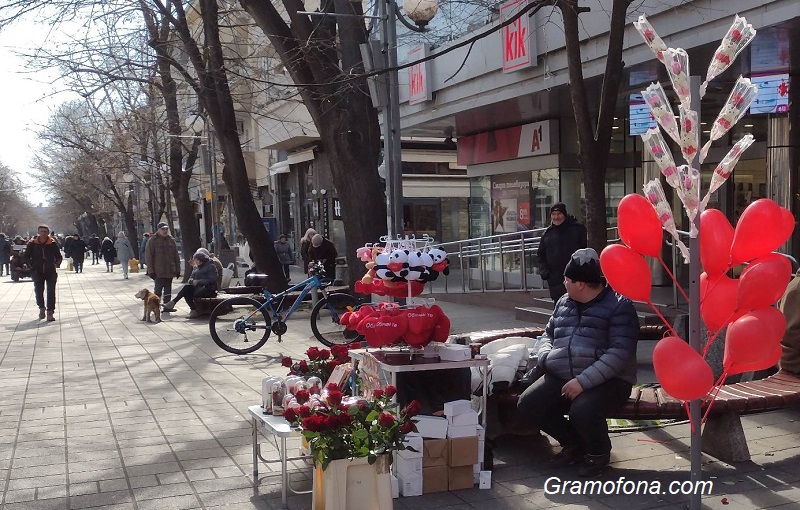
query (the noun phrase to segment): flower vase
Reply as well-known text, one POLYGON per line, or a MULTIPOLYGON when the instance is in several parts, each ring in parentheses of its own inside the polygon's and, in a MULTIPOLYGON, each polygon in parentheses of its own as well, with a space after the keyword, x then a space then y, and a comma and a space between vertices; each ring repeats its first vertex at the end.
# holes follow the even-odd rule
POLYGON ((370 465, 367 458, 332 460, 324 471, 320 465, 316 465, 313 476, 313 497, 312 510, 391 510, 393 506, 391 483, 390 454, 379 455, 374 464, 370 465))

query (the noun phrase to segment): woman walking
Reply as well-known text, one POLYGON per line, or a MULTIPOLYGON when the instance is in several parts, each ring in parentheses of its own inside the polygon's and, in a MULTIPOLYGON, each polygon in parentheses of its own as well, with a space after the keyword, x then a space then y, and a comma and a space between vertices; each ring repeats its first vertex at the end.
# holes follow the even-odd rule
POLYGON ((105 237, 101 244, 100 253, 105 262, 107 267, 106 272, 113 272, 113 262, 116 255, 114 247, 114 244, 109 237, 105 237))
POLYGON ((278 240, 274 244, 277 256, 282 266, 283 272, 287 282, 290 282, 290 265, 295 263, 294 255, 291 246, 287 241, 287 235, 280 235, 278 240))
POLYGON ((309 268, 309 265, 312 260, 309 256, 309 250, 311 247, 311 240, 317 233, 313 228, 309 228, 305 233, 301 241, 300 253, 303 263, 303 271, 307 273, 309 268))
POLYGON ((130 242, 123 231, 120 231, 114 244, 114 246, 116 253, 116 257, 119 261, 122 267, 124 279, 128 279, 129 265, 129 260, 135 257, 130 242))

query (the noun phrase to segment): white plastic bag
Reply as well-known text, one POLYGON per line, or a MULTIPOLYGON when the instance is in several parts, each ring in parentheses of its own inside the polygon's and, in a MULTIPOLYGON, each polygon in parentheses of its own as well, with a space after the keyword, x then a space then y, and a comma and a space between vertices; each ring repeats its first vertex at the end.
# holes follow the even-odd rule
POLYGON ((234 274, 233 268, 235 264, 229 263, 227 267, 222 269, 222 274, 221 285, 222 289, 229 288, 231 280, 234 274))

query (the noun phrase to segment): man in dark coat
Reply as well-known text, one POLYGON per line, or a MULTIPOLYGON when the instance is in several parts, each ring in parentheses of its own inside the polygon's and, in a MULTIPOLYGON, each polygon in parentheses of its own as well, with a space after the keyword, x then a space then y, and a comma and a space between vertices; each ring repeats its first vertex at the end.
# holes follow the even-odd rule
POLYGON ((101 246, 101 242, 96 234, 92 234, 90 238, 87 243, 88 248, 92 253, 92 265, 99 264, 99 255, 101 246))
POLYGON ((539 272, 543 280, 547 281, 551 298, 555 302, 566 293, 563 276, 565 268, 570 260, 571 256, 576 250, 587 247, 587 232, 585 227, 577 221, 575 217, 567 214, 566 206, 562 203, 556 203, 550 208, 551 224, 541 238, 537 253, 539 272))
POLYGON ((563 273, 567 294, 559 299, 546 327, 538 352, 538 362, 545 373, 520 395, 517 408, 519 417, 530 422, 559 442, 563 448, 553 463, 565 466, 583 461, 578 475, 595 476, 610 463, 611 442, 608 436, 606 418, 627 401, 636 378, 636 351, 639 329, 637 314, 630 300, 615 293, 612 288, 604 284, 597 253, 591 248, 576 250, 563 273))
POLYGON ((27 245, 25 252, 26 257, 30 260, 33 273, 34 286, 36 303, 39 308, 39 319, 47 319, 47 321, 55 321, 54 314, 56 298, 55 289, 57 278, 57 269, 62 261, 62 255, 57 243, 50 235, 50 228, 46 225, 39 225, 38 230, 38 236, 31 240, 27 245), (46 302, 44 297, 45 285, 46 287, 46 302))
POLYGON ((336 264, 335 260, 338 255, 337 251, 333 243, 318 233, 311 238, 311 246, 308 251, 309 261, 316 262, 322 262, 326 273, 326 277, 330 279, 335 279, 335 268, 336 264))
POLYGON ((171 300, 172 279, 180 276, 181 262, 176 242, 170 234, 168 225, 162 222, 158 224, 157 232, 148 241, 145 252, 147 273, 154 281, 154 293, 160 296, 163 303, 171 300))

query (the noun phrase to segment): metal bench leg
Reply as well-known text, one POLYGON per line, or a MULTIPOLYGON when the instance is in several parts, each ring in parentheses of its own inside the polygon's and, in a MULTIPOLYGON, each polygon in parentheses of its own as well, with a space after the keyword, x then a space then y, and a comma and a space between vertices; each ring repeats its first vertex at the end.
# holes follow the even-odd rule
POLYGON ((258 464, 259 460, 258 455, 258 426, 257 421, 254 417, 252 420, 252 436, 253 470, 254 482, 257 482, 258 478, 258 464))
POLYGON ((731 412, 710 415, 703 429, 702 438, 703 452, 720 460, 727 463, 748 462, 751 458, 739 414, 731 412))

